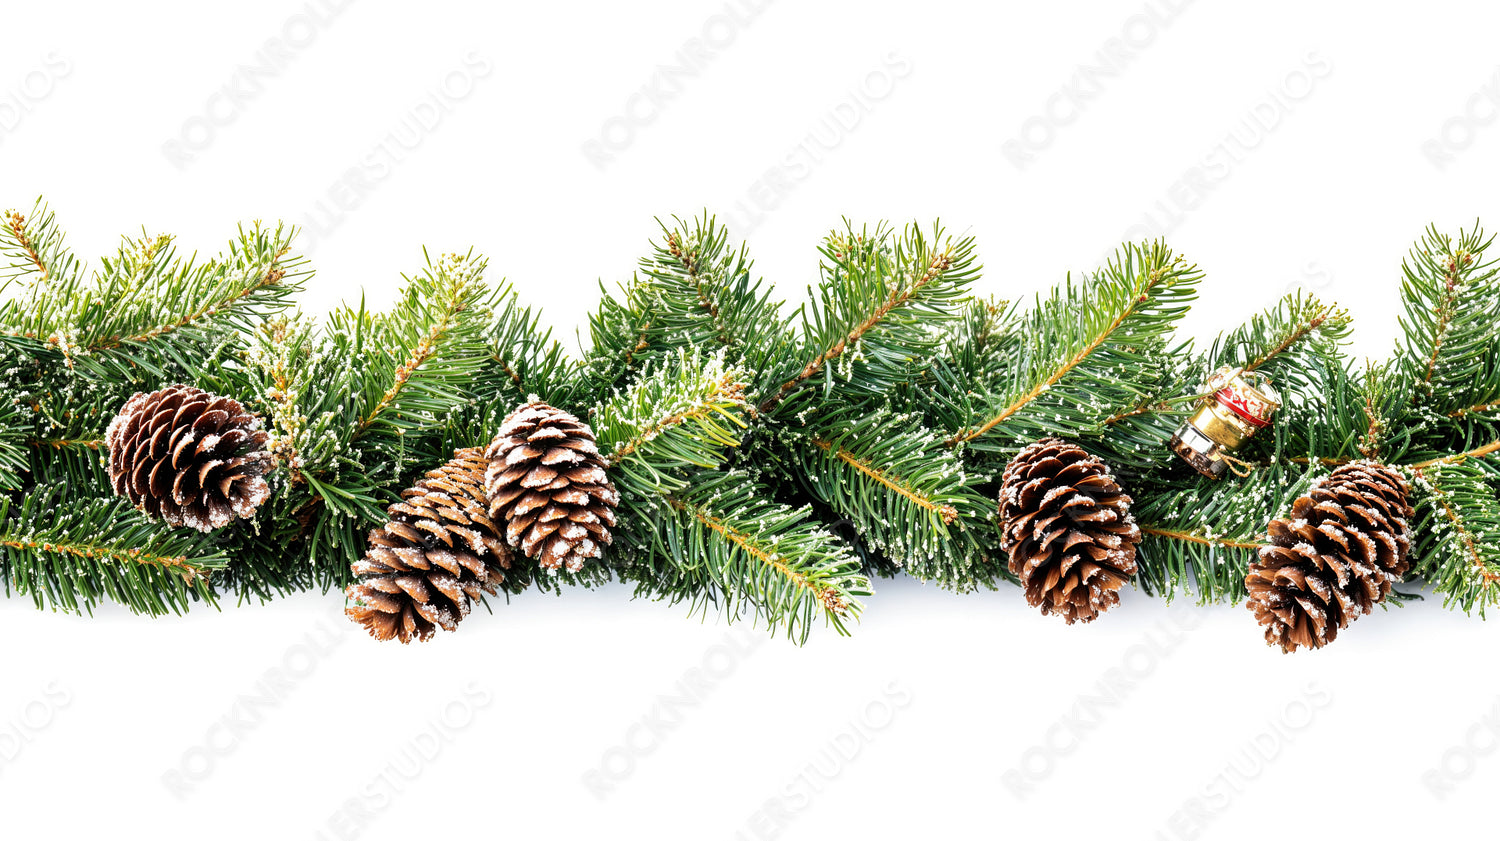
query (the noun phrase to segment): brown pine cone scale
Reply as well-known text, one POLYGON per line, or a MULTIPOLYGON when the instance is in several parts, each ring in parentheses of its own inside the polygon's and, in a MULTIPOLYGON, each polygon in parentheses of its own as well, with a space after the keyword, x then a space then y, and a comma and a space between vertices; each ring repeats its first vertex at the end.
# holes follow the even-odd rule
POLYGON ((345 593, 354 602, 345 613, 377 639, 403 642, 430 640, 438 627, 451 632, 485 593, 494 595, 513 559, 488 511, 482 480, 488 463, 479 447, 456 451, 452 460, 428 474, 386 510, 392 521, 370 533, 367 554, 351 568, 359 578, 345 593))
POLYGON ((1058 614, 1068 623, 1088 622, 1119 602, 1118 591, 1136 571, 1136 547, 1142 536, 1129 511, 1132 500, 1116 483, 1104 462, 1075 445, 1058 439, 1045 439, 1027 446, 1010 462, 1002 476, 999 508, 1002 545, 1010 557, 1009 570, 1019 578, 1029 604, 1045 614, 1058 614))
POLYGON ((264 475, 271 467, 271 455, 263 449, 269 434, 260 429, 260 420, 234 399, 216 396, 191 386, 175 385, 153 392, 133 394, 107 429, 108 470, 114 492, 128 499, 149 517, 158 518, 175 527, 186 526, 206 532, 223 527, 236 518, 249 518, 270 494, 264 475))
POLYGON ((1411 538, 1409 523, 1413 515, 1408 484, 1396 470, 1371 462, 1356 462, 1337 468, 1294 502, 1290 517, 1272 520, 1268 526, 1269 545, 1261 548, 1246 577, 1248 606, 1265 629, 1266 641, 1288 653, 1300 648, 1320 648, 1335 640, 1339 631, 1389 596, 1392 585, 1409 571, 1411 538))
POLYGON ((588 558, 599 558, 611 539, 609 528, 616 524, 614 512, 620 496, 609 479, 592 430, 581 420, 534 398, 508 416, 485 454, 491 461, 486 477, 490 517, 505 521, 505 537, 510 546, 535 559, 544 569, 578 571, 588 558))

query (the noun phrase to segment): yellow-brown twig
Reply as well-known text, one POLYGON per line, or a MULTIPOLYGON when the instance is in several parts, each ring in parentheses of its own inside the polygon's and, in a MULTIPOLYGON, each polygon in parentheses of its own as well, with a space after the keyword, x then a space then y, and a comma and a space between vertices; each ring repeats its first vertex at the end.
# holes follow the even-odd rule
POLYGON ((1451 464, 1460 462, 1468 458, 1480 458, 1500 450, 1500 439, 1478 448, 1466 452, 1440 458, 1433 459, 1414 464, 1408 466, 1415 470, 1443 464, 1451 464))
MULTIPOLYGON (((1479 553, 1474 536, 1464 526, 1461 518, 1448 501, 1447 494, 1438 492, 1431 496, 1442 509, 1444 514, 1453 526, 1470 558, 1484 582, 1483 586, 1487 588, 1490 584, 1500 580, 1500 575, 1488 569, 1479 553)), ((1414 468, 1416 473, 1426 479, 1420 468, 1414 468)))
POLYGON ((947 445, 952 446, 972 440, 986 433, 1015 414, 1064 377, 1085 360, 1109 339, 1128 317, 1136 311, 1137 306, 1149 300, 1148 294, 1162 276, 1162 272, 1155 272, 1144 291, 1136 299, 1135 304, 1122 310, 1100 334, 1050 375, 1047 379, 1032 388, 978 428, 971 431, 963 429, 947 440, 947 445))
POLYGON ((21 539, 0 539, 0 546, 23 550, 55 552, 92 559, 113 558, 138 563, 177 569, 186 577, 207 579, 207 572, 192 566, 185 556, 174 556, 154 555, 137 550, 119 550, 108 547, 21 539))
POLYGON ((768 552, 756 545, 751 537, 736 530, 696 508, 669 496, 668 501, 674 508, 687 512, 712 531, 744 551, 753 558, 776 571, 799 588, 811 592, 825 608, 831 612, 842 615, 847 611, 848 603, 835 588, 820 586, 789 567, 778 555, 768 552))
POLYGON ((1207 537, 1191 533, 1141 525, 1141 531, 1147 534, 1204 545, 1228 548, 1258 549, 1268 544, 1258 542, 1241 542, 1207 537))
POLYGON ((910 300, 915 294, 938 277, 951 266, 951 256, 946 251, 933 260, 928 269, 914 284, 892 296, 883 303, 868 317, 826 351, 820 354, 799 373, 781 385, 777 392, 760 404, 759 410, 763 413, 768 412, 781 402, 786 396, 822 370, 825 365, 841 356, 851 346, 858 343, 865 333, 884 320, 891 311, 910 300))
POLYGON ((835 451, 831 442, 814 438, 811 442, 826 452, 831 452, 838 458, 862 473, 871 477, 879 483, 922 508, 936 512, 946 525, 952 525, 958 518, 958 511, 953 505, 937 503, 894 479, 887 473, 854 456, 841 448, 835 451))

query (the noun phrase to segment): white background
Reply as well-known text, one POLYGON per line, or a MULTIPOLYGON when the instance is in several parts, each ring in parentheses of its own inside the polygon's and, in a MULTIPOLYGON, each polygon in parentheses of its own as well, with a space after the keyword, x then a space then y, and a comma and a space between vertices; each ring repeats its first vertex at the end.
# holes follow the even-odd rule
MULTIPOLYGON (((270 3, 11 4, 0 21, 0 205, 23 208, 45 193, 85 257, 109 252, 124 231, 176 232, 182 249, 215 253, 242 220, 279 218, 326 231, 310 244, 318 272, 303 303, 318 312, 363 293, 378 307, 429 249, 480 249, 570 341, 604 281, 627 279, 659 216, 717 211, 750 240, 759 271, 792 297, 815 276, 817 238, 841 218, 942 221, 979 239, 986 292, 1020 296, 1091 266, 1123 237, 1162 233, 1208 273, 1187 329, 1205 340, 1300 283, 1349 307, 1360 354, 1383 356, 1395 338, 1401 255, 1430 221, 1451 232, 1479 217, 1500 225, 1495 5, 1316 3, 807 3, 721 2, 515 4, 270 3), (694 63, 656 103, 637 97, 663 67, 694 63), (607 132, 613 159, 600 166, 583 149, 607 132), (1080 68, 1125 59, 1116 71, 1079 84, 1080 68), (1021 167, 1005 153, 1018 139, 1034 156, 1021 167)), ((1364 617, 1328 650, 1287 657, 1268 649, 1244 608, 1170 608, 1135 591, 1099 623, 1072 628, 1028 610, 1016 589, 962 597, 901 579, 880 584, 851 640, 820 632, 803 648, 630 597, 625 589, 524 596, 426 646, 379 645, 350 630, 336 593, 150 621, 110 608, 91 619, 39 612, 19 597, 0 602, 0 833, 7 837, 297 838, 558 837, 746 838, 1029 837, 1245 838, 1313 834, 1454 836, 1492 814, 1500 628, 1425 603, 1364 617)))

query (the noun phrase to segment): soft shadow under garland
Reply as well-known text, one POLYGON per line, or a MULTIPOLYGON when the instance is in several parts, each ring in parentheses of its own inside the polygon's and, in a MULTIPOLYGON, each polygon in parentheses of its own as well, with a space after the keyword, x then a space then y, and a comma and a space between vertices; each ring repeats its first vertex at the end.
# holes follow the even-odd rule
POLYGON ((1026 603, 1070 622, 1091 622, 1118 602, 1127 582, 1144 594, 1246 604, 1282 651, 1322 647, 1372 607, 1417 597, 1394 586, 1421 582, 1448 605, 1482 616, 1500 592, 1500 281, 1481 230, 1424 234, 1401 265, 1401 337, 1387 361, 1356 364, 1346 353, 1351 322, 1342 310, 1297 291, 1201 348, 1174 335, 1204 273, 1158 241, 1123 245, 1106 265, 1023 302, 978 297, 975 242, 932 228, 843 225, 823 239, 810 303, 789 311, 753 273, 749 253, 709 216, 666 223, 628 283, 602 292, 582 354, 567 354, 509 285, 487 283, 485 260, 471 252, 428 259, 385 313, 342 307, 319 321, 294 310, 295 296, 311 273, 287 226, 243 228, 212 262, 177 256, 169 236, 130 238, 93 269, 73 257, 51 212, 42 205, 0 217, 0 569, 7 589, 49 609, 86 613, 107 600, 151 616, 307 589, 347 590, 349 616, 379 639, 426 640, 502 594, 627 581, 638 596, 757 622, 800 642, 819 621, 847 634, 878 577, 908 574, 960 593, 1021 583, 1026 603))

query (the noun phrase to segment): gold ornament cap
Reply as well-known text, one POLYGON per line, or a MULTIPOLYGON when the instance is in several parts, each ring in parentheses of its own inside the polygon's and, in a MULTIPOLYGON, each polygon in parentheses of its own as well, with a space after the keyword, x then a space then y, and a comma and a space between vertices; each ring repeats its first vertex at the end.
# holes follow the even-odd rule
POLYGON ((1205 386, 1206 393, 1196 405, 1192 414, 1169 440, 1169 448, 1206 477, 1218 479, 1231 469, 1232 453, 1260 430, 1269 426, 1276 412, 1282 406, 1279 394, 1264 373, 1225 366, 1214 373, 1205 386))

